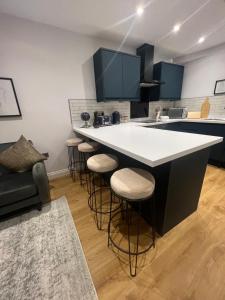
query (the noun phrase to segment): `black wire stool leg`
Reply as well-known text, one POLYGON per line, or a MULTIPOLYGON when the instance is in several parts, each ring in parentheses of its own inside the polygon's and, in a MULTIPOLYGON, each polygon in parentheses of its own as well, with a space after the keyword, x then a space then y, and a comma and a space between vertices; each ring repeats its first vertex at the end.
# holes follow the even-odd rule
POLYGON ((87 158, 84 152, 79 152, 80 169, 80 184, 81 186, 85 186, 86 185, 88 192, 89 193, 90 193, 89 186, 89 177, 88 172, 89 174, 88 170, 89 171, 87 167, 87 158))
POLYGON ((82 178, 83 166, 82 155, 82 154, 79 150, 79 172, 80 184, 82 187, 82 178))
MULTIPOLYGON (((121 200, 120 205, 120 211, 113 213, 112 205, 113 201, 113 197, 115 193, 111 193, 110 210, 110 214, 108 228, 108 247, 112 245, 122 252, 127 254, 129 258, 129 262, 130 276, 135 277, 137 273, 138 263, 138 256, 143 254, 147 252, 151 247, 155 247, 155 220, 153 220, 153 226, 149 226, 150 235, 151 237, 147 246, 140 250, 140 238, 141 222, 142 216, 141 218, 142 206, 142 201, 146 201, 150 199, 137 200, 134 208, 132 202, 132 206, 130 200, 122 197, 119 199, 121 200), (118 214, 121 213, 121 217, 127 227, 127 237, 128 247, 126 248, 121 247, 119 243, 118 244, 111 234, 111 229, 112 223, 118 214), (132 247, 132 235, 131 228, 135 230, 136 237, 134 237, 134 247, 132 247)), ((154 210, 154 214, 155 216, 155 211, 152 206, 152 211, 154 210)))
MULTIPOLYGON (((137 235, 136 245, 136 249, 135 254, 130 254, 132 253, 131 249, 130 234, 130 226, 132 223, 131 219, 132 207, 129 213, 129 210, 128 203, 126 202, 127 219, 128 233, 128 241, 129 257, 130 275, 133 277, 137 276, 136 275, 137 267, 139 244, 140 226, 140 218, 138 214, 137 225, 137 231, 136 235, 137 235), (134 263, 134 267, 133 269, 132 262, 132 256, 133 256, 135 260, 134 263)), ((138 205, 138 213, 139 215, 141 210, 141 206, 139 203, 138 205)))
POLYGON ((136 276, 137 264, 138 257, 139 243, 140 227, 140 223, 141 207, 141 203, 138 203, 138 213, 137 228, 137 238, 136 249, 135 264, 135 271, 134 275, 130 274, 132 275, 130 276, 136 276))
POLYGON ((100 230, 101 229, 99 225, 98 218, 98 212, 97 205, 96 190, 95 177, 93 174, 93 192, 94 204, 94 208, 96 219, 97 228, 100 230))
POLYGON ((93 209, 93 172, 89 172, 89 181, 90 191, 88 203, 90 208, 93 209))
POLYGON ((85 182, 88 194, 90 194, 89 178, 89 173, 88 175, 89 171, 89 168, 88 170, 87 163, 88 155, 84 153, 85 170, 85 182))
POLYGON ((72 153, 71 148, 73 147, 69 146, 67 147, 68 149, 68 156, 69 158, 68 169, 70 173, 71 178, 72 176, 72 153))
POLYGON ((100 217, 99 215, 100 219, 100 223, 99 221, 100 227, 99 225, 101 231, 102 228, 102 189, 103 191, 102 187, 102 183, 103 179, 102 181, 102 175, 100 175, 100 217))
POLYGON ((128 211, 129 210, 128 203, 126 200, 126 219, 127 223, 128 239, 128 247, 129 263, 130 271, 130 275, 133 276, 132 273, 132 260, 131 249, 130 234, 130 215, 128 211))
POLYGON ((156 226, 156 207, 155 198, 153 194, 152 203, 152 234, 153 244, 153 248, 155 248, 155 244, 156 232, 155 230, 156 226))
POLYGON ((110 245, 110 238, 111 228, 112 212, 112 204, 113 194, 114 194, 112 190, 110 192, 110 207, 109 216, 108 231, 108 248, 110 245))
POLYGON ((72 179, 74 182, 76 178, 76 174, 75 161, 75 147, 73 147, 72 150, 72 179))

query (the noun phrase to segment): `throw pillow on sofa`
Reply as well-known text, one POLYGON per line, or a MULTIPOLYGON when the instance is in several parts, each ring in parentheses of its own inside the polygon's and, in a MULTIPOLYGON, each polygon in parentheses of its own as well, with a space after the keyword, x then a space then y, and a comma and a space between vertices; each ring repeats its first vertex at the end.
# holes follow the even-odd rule
POLYGON ((42 161, 46 159, 46 157, 38 152, 26 138, 22 135, 18 141, 14 144, 5 150, 0 153, 0 164, 9 169, 16 172, 23 172, 28 170, 32 168, 33 165, 37 162, 42 161))

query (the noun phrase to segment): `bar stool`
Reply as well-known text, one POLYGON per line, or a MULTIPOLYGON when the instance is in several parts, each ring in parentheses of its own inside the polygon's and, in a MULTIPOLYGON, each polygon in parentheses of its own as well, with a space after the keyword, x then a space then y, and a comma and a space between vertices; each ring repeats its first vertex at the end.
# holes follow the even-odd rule
MULTIPOLYGON (((112 176, 110 182, 112 191, 110 205, 110 215, 108 229, 108 246, 110 246, 110 242, 119 250, 129 255, 130 276, 136 276, 137 263, 138 255, 145 253, 152 247, 155 247, 155 210, 154 199, 151 201, 153 213, 152 227, 151 231, 149 226, 148 230, 151 236, 148 240, 146 245, 140 249, 139 245, 140 225, 140 216, 142 209, 142 204, 152 198, 155 187, 155 180, 151 173, 147 172, 146 170, 134 168, 125 168, 115 172, 112 176), (111 231, 112 224, 114 224, 120 213, 122 217, 125 215, 125 223, 127 230, 128 249, 121 246, 116 240, 115 234, 113 235, 111 231), (121 210, 114 213, 112 211, 112 197, 115 193, 121 200, 123 204, 121 210), (135 229, 136 235, 136 242, 133 243, 134 245, 131 250, 131 225, 137 229, 135 229), (132 257, 135 261, 133 270, 132 265, 132 257), (132 217, 134 220, 134 214, 136 217, 136 221, 132 223, 132 217)), ((113 228, 120 228, 121 224, 117 224, 113 228)))
POLYGON ((76 172, 80 171, 79 170, 79 163, 76 159, 76 153, 78 150, 78 145, 83 142, 83 140, 79 138, 71 138, 66 141, 66 143, 68 151, 69 162, 68 167, 70 174, 70 175, 72 178, 74 182, 76 178, 76 172))
POLYGON ((88 193, 90 193, 89 180, 89 171, 87 167, 87 159, 95 152, 100 148, 100 144, 96 142, 92 141, 88 141, 90 142, 84 142, 79 144, 78 147, 79 156, 80 166, 80 185, 82 186, 86 186, 87 188, 88 193))
MULTIPOLYGON (((90 194, 88 202, 90 209, 95 212, 97 227, 100 231, 102 228, 102 216, 110 213, 109 208, 105 209, 104 208, 103 190, 108 190, 109 192, 108 197, 106 197, 107 203, 109 198, 110 192, 110 187, 109 182, 107 185, 107 175, 110 175, 110 173, 118 168, 118 160, 116 156, 109 154, 98 154, 91 157, 87 160, 87 166, 90 171, 90 194), (99 193, 99 197, 97 196, 99 193)), ((117 206, 113 211, 117 209, 117 206)))

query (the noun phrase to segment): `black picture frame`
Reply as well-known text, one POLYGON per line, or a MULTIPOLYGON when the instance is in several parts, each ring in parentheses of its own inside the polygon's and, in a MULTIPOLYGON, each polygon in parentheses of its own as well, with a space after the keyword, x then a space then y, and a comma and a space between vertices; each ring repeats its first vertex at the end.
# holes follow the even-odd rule
POLYGON ((221 79, 223 80, 217 80, 215 84, 214 93, 214 95, 221 95, 225 94, 225 79, 221 79), (220 92, 217 92, 218 86, 221 82, 222 83, 223 81, 224 85, 224 91, 220 92))
MULTIPOLYGON (((17 114, 12 114, 14 113, 5 115, 4 114, 2 115, 0 111, 0 118, 15 117, 21 117, 22 115, 18 100, 16 92, 14 85, 13 80, 12 78, 2 77, 0 77, 0 83, 3 80, 9 81, 11 84, 12 89, 14 97, 14 98, 18 112, 17 114)), ((1 98, 0 100, 1 102, 1 98)))

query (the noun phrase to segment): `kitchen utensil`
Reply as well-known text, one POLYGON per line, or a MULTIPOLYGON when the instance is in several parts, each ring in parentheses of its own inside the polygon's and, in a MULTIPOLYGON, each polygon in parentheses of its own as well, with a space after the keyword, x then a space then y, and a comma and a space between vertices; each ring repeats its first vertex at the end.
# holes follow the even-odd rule
POLYGON ((160 116, 160 120, 161 122, 165 122, 169 120, 169 116, 160 116))
POLYGON ((198 112, 188 112, 187 118, 190 119, 200 119, 201 117, 201 112, 200 111, 198 112))
POLYGON ((204 118, 208 118, 210 110, 210 106, 209 99, 208 96, 202 104, 201 109, 201 116, 199 117, 204 118))

